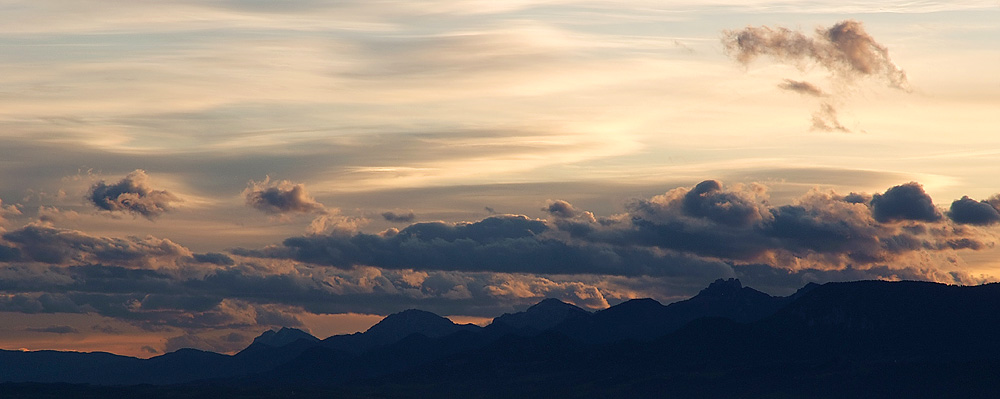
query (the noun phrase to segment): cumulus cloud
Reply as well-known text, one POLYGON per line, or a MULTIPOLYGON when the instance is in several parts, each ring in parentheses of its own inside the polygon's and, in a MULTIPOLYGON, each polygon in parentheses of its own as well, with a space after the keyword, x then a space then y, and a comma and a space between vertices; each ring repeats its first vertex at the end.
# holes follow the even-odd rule
POLYGON ((880 222, 907 221, 905 220, 935 222, 943 217, 934 205, 930 196, 925 193, 922 186, 914 181, 906 184, 893 187, 882 194, 874 194, 871 201, 872 213, 873 217, 880 222))
MULTIPOLYGON (((774 28, 765 26, 724 31, 722 40, 725 52, 745 66, 761 56, 768 56, 780 62, 788 62, 803 66, 810 62, 829 71, 834 79, 843 84, 854 84, 860 77, 878 78, 890 87, 909 91, 909 84, 905 72, 892 62, 886 47, 878 43, 865 31, 862 22, 847 20, 838 23, 829 28, 818 28, 813 37, 781 27, 774 28)), ((813 130, 849 132, 837 118, 837 111, 832 102, 824 101, 812 117, 813 130)), ((808 82, 785 79, 780 88, 815 97, 827 97, 826 93, 816 85, 808 82)))
POLYGON ((960 249, 981 249, 989 246, 992 238, 945 222, 919 184, 909 183, 890 188, 884 193, 870 196, 856 193, 844 196, 833 193, 811 192, 791 205, 773 206, 768 203, 766 191, 757 186, 738 186, 728 189, 715 181, 705 181, 692 188, 679 188, 648 200, 637 200, 627 206, 627 213, 614 218, 620 223, 602 223, 566 222, 556 223, 560 230, 568 232, 577 240, 623 246, 643 246, 703 257, 719 259, 736 264, 761 263, 774 267, 798 270, 806 268, 844 270, 849 267, 867 268, 882 265, 905 267, 894 263, 919 261, 921 254, 960 249))
POLYGON ((404 213, 397 213, 390 211, 382 212, 381 216, 387 221, 392 222, 411 222, 415 220, 415 216, 412 211, 404 213))
POLYGON ((0 231, 3 231, 3 226, 8 222, 6 217, 17 216, 22 214, 19 208, 15 205, 3 205, 2 199, 0 199, 0 231))
POLYGON ((286 180, 271 182, 270 177, 266 177, 265 180, 259 182, 251 180, 246 189, 242 192, 247 205, 266 213, 278 215, 296 213, 304 214, 311 213, 327 213, 326 208, 310 196, 306 190, 305 185, 300 183, 296 184, 286 180))
POLYGON ((723 191, 720 182, 713 180, 707 180, 698 184, 684 195, 681 201, 681 209, 685 214, 695 217, 706 218, 718 223, 733 226, 743 226, 760 221, 767 216, 762 208, 763 203, 753 195, 749 195, 745 192, 733 191, 723 191))
POLYGON ((1000 213, 995 205, 988 201, 977 201, 972 199, 967 196, 963 196, 962 198, 953 202, 948 213, 948 217, 953 221, 960 224, 989 225, 1000 222, 1000 213))
POLYGON ((173 204, 182 201, 179 197, 164 190, 156 190, 150 187, 148 183, 149 178, 144 170, 138 169, 129 174, 117 183, 111 184, 100 181, 91 186, 87 198, 91 204, 100 209, 113 212, 118 211, 129 213, 145 217, 152 220, 173 209, 173 204))
POLYGON ((556 200, 554 201, 550 201, 546 207, 542 209, 551 215, 560 218, 575 218, 580 213, 569 203, 562 200, 556 200))

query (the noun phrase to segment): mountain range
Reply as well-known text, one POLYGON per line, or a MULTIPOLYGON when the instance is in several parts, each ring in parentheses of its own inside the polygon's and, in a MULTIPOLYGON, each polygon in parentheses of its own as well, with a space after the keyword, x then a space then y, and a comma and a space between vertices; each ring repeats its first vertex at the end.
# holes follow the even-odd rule
POLYGON ((487 327, 456 323, 432 313, 413 309, 390 315, 366 331, 320 339, 295 328, 266 331, 240 352, 229 356, 187 348, 145 360, 105 353, 0 351, 0 397, 161 397, 322 398, 531 397, 545 398, 624 397, 987 397, 1000 373, 1000 284, 953 286, 924 282, 865 281, 808 285, 788 297, 770 296, 733 280, 717 280, 691 299, 664 305, 651 299, 634 299, 594 313, 555 299, 546 299, 520 312, 497 316, 487 327))

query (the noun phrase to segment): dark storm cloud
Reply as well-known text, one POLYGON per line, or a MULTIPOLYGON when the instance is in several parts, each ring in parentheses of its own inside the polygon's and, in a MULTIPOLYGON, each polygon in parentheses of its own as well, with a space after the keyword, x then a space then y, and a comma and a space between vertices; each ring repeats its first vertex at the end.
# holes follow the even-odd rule
POLYGON ((269 177, 260 182, 250 181, 243 193, 247 205, 269 214, 306 213, 326 213, 325 207, 309 196, 303 184, 294 184, 286 180, 272 183, 269 177))
POLYGON ((785 79, 778 87, 786 90, 793 91, 798 93, 816 97, 821 97, 825 95, 822 89, 808 82, 785 79))
POLYGON ((906 73, 891 61, 886 47, 876 42, 864 29, 862 23, 852 20, 847 20, 838 23, 828 29, 817 29, 815 37, 811 38, 783 27, 749 27, 736 31, 724 31, 723 42, 726 51, 740 62, 746 64, 761 56, 769 56, 781 61, 799 62, 809 60, 817 63, 832 72, 844 78, 851 78, 863 76, 875 76, 885 78, 891 86, 903 89, 907 87, 906 73))
POLYGON ((872 213, 873 217, 880 222, 908 221, 916 221, 935 222, 941 219, 941 214, 934 205, 931 198, 924 191, 922 186, 914 181, 906 184, 893 187, 882 194, 874 194, 871 201, 872 213))
POLYGON ((1000 222, 1000 213, 995 206, 988 201, 977 201, 972 199, 967 196, 963 196, 960 200, 956 200, 951 204, 948 216, 952 221, 962 224, 987 225, 994 224, 1000 222))
POLYGON ((415 219, 415 215, 413 212, 401 213, 397 213, 390 211, 382 212, 381 216, 387 221, 392 222, 411 222, 415 219))
POLYGON ((178 197, 164 190, 155 190, 149 186, 147 173, 142 170, 135 170, 118 182, 113 184, 108 184, 103 181, 98 182, 91 186, 88 195, 89 202, 100 209, 108 211, 120 211, 142 216, 151 220, 173 209, 171 204, 182 201, 178 197))

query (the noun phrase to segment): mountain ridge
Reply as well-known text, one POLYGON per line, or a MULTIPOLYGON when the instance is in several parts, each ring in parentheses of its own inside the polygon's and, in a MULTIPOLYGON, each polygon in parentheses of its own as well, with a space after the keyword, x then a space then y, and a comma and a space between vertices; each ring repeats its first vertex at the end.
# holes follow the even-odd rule
MULTIPOLYGON (((232 356, 194 350, 177 351, 145 360, 108 354, 0 351, 0 363, 13 366, 0 369, 0 393, 12 383, 81 383, 109 386, 153 385, 174 393, 212 389, 242 389, 255 386, 279 391, 301 387, 356 397, 409 397, 404 388, 433 387, 444 397, 480 396, 485 397, 586 397, 581 389, 597 394, 634 393, 633 397, 654 397, 661 391, 692 397, 702 396, 693 387, 710 390, 707 385, 745 390, 750 398, 759 389, 752 378, 764 379, 787 396, 817 396, 818 386, 843 395, 852 384, 837 385, 831 375, 847 378, 882 378, 902 384, 914 376, 948 385, 966 375, 986 377, 980 367, 1000 367, 1000 342, 993 337, 1000 326, 1000 315, 993 306, 1000 301, 1000 284, 964 287, 922 282, 866 281, 807 285, 788 297, 774 297, 744 286, 737 280, 717 280, 690 299, 665 305, 650 299, 632 300, 592 313, 554 299, 546 299, 521 312, 501 315, 487 328, 458 324, 427 311, 409 310, 391 315, 364 332, 319 339, 294 328, 265 332, 246 349, 232 356), (802 384, 775 380, 783 373, 801 380, 802 384), (556 310, 552 314, 573 317, 535 318, 556 310), (928 369, 943 373, 940 377, 926 375, 928 369), (928 346, 928 342, 963 344, 928 346), (596 381, 615 381, 609 386, 598 385, 596 381), (508 322, 524 317, 524 324, 508 322), (541 330, 539 322, 553 324, 541 330), (614 368, 593 366, 614 363, 614 368)), ((920 392, 899 385, 898 389, 919 396, 920 392)))

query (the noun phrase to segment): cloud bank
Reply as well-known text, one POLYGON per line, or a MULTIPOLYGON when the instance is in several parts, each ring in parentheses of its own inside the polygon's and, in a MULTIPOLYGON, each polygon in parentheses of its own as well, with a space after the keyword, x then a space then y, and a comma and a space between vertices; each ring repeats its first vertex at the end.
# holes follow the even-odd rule
MULTIPOLYGON (((238 345, 223 336, 199 333, 231 329, 247 331, 280 326, 302 326, 305 314, 358 313, 386 314, 416 307, 444 314, 495 316, 551 296, 595 310, 633 298, 652 297, 666 302, 690 296, 717 278, 738 277, 751 286, 785 295, 807 283, 864 279, 912 279, 964 284, 987 282, 988 278, 968 274, 947 261, 957 251, 973 251, 993 246, 994 200, 958 199, 947 212, 937 209, 918 182, 904 183, 874 194, 811 191, 789 205, 771 205, 767 187, 759 184, 726 185, 710 179, 696 185, 669 190, 661 195, 627 202, 623 213, 600 217, 566 201, 552 200, 544 208, 547 220, 520 215, 493 215, 467 223, 422 222, 376 234, 340 231, 291 237, 279 245, 257 249, 237 249, 229 253, 197 253, 168 239, 153 237, 105 237, 35 223, 0 233, 0 311, 36 314, 57 313, 93 314, 118 319, 150 331, 186 331, 171 338, 168 348, 192 345, 222 349, 238 345)), ((67 335, 74 332, 53 326, 44 332, 67 335)))
MULTIPOLYGON (((547 221, 515 215, 492 216, 470 223, 417 223, 402 229, 376 234, 361 233, 292 237, 279 246, 258 250, 237 250, 241 256, 287 259, 346 269, 362 266, 396 269, 625 276, 696 276, 734 274, 742 265, 757 264, 792 272, 807 269, 835 271, 839 270, 900 269, 911 267, 934 271, 939 265, 925 259, 926 255, 958 250, 977 250, 993 246, 993 235, 962 226, 983 216, 968 216, 961 204, 946 219, 918 183, 912 182, 892 187, 882 193, 841 195, 833 192, 811 192, 789 205, 771 206, 766 187, 758 184, 738 185, 728 188, 712 179, 688 188, 678 188, 653 198, 634 200, 626 205, 626 213, 599 218, 564 201, 552 201, 543 209, 553 217, 547 221)), ((956 277, 942 270, 936 277, 952 282, 974 280, 969 276, 956 277)))

